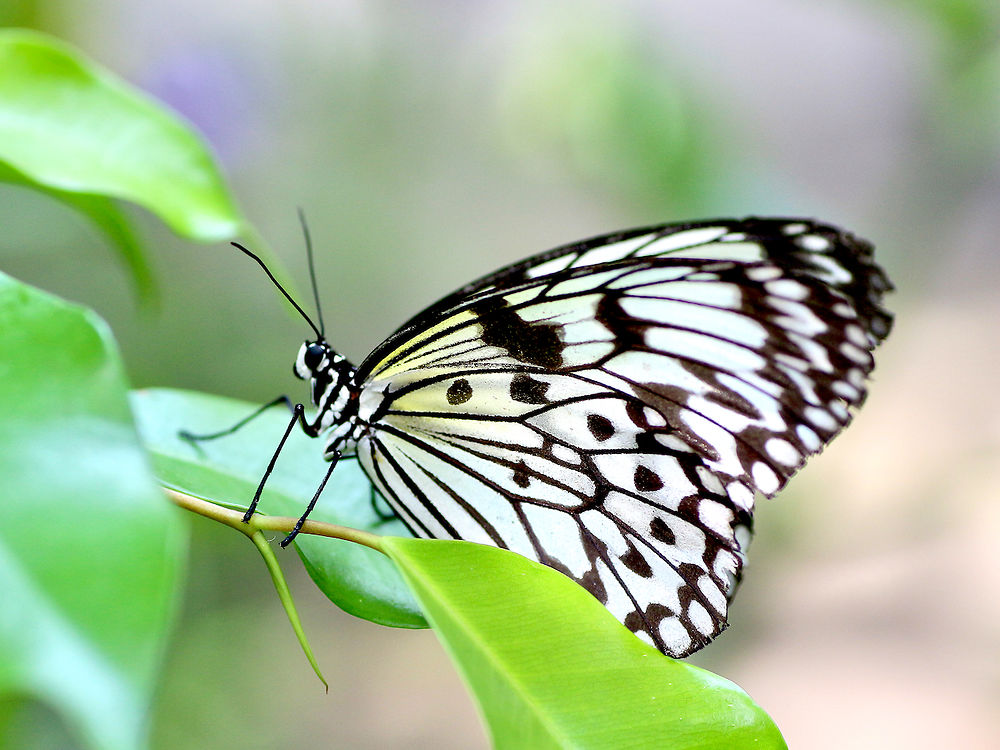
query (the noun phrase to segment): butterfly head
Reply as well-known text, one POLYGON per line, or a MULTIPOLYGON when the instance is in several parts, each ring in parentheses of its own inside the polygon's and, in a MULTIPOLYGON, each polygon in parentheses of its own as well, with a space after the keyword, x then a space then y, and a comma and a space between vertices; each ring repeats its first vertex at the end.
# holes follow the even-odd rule
MULTIPOLYGON (((313 294, 316 304, 318 326, 273 275, 261 258, 239 243, 233 242, 234 246, 257 263, 282 295, 303 318, 316 335, 315 340, 306 340, 300 348, 292 371, 298 378, 309 381, 311 401, 318 409, 315 422, 303 426, 308 435, 315 436, 335 425, 348 427, 348 432, 335 435, 333 442, 328 443, 328 449, 339 455, 341 451, 336 447, 345 442, 356 422, 358 388, 355 378, 356 370, 344 357, 333 351, 325 339, 322 315, 313 264, 312 247, 304 217, 300 209, 299 214, 305 236, 313 294)), ((343 444, 345 451, 351 446, 343 444)))
POLYGON ((294 374, 301 379, 309 381, 311 385, 311 400, 318 407, 321 418, 330 423, 321 425, 323 429, 338 421, 351 394, 355 369, 344 357, 333 350, 325 340, 319 339, 312 341, 306 341, 300 348, 293 369, 294 374))
POLYGON ((304 342, 299 351, 293 367, 294 374, 301 379, 306 380, 314 379, 318 373, 322 372, 330 367, 333 353, 328 344, 322 340, 304 342))

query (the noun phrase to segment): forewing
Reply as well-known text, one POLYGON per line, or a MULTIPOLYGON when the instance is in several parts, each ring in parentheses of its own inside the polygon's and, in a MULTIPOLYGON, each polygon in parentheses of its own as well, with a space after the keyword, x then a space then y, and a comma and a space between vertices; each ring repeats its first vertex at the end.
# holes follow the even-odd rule
POLYGON ((359 443, 359 459, 410 528, 424 536, 461 538, 507 547, 564 571, 594 593, 623 622, 672 656, 696 650, 725 626, 726 604, 741 566, 740 529, 750 526, 755 491, 770 495, 845 425, 863 399, 873 346, 888 333, 890 320, 879 304, 889 282, 871 262, 871 247, 831 227, 791 220, 748 220, 659 228, 601 238, 543 254, 469 286, 416 317, 363 363, 362 413, 371 427, 359 443))
POLYGON ((677 224, 665 224, 616 232, 561 246, 507 266, 462 287, 414 316, 367 358, 361 369, 374 366, 397 340, 424 329, 434 320, 484 294, 507 290, 529 279, 535 279, 567 269, 597 266, 638 257, 685 257, 708 258, 715 254, 737 262, 751 258, 758 253, 757 245, 766 245, 766 253, 772 257, 794 259, 794 263, 811 267, 811 273, 842 287, 858 306, 858 314, 864 320, 870 319, 880 338, 888 334, 890 318, 881 308, 881 295, 891 288, 883 273, 871 263, 872 249, 869 244, 833 226, 805 219, 752 217, 739 220, 723 219, 677 224))

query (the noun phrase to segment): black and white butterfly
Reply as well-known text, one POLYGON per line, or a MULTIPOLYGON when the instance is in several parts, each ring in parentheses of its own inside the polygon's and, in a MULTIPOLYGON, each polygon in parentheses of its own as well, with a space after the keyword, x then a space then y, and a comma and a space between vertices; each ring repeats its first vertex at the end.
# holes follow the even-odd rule
POLYGON ((892 285, 872 260, 872 245, 836 228, 809 220, 748 218, 655 226, 605 235, 542 253, 471 283, 414 316, 355 367, 331 349, 319 327, 298 353, 293 372, 310 383, 316 419, 307 421, 299 405, 295 416, 310 436, 325 435, 327 461, 355 455, 381 495, 416 536, 463 539, 507 548, 559 570, 585 587, 633 632, 673 657, 698 650, 726 626, 727 605, 739 578, 757 494, 769 496, 842 429, 865 398, 874 347, 890 332, 891 318, 880 302, 892 285))

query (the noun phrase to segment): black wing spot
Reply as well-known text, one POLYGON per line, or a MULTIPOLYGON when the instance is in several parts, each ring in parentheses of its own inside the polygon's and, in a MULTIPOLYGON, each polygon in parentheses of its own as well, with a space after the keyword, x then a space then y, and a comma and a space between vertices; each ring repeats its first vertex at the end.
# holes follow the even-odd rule
POLYGON ((653 572, 647 561, 639 551, 635 547, 631 547, 626 553, 620 556, 621 562, 633 572, 642 577, 649 578, 653 577, 653 572))
POLYGON ((650 533, 653 538, 668 545, 673 546, 676 544, 675 536, 671 528, 659 517, 655 517, 650 523, 650 533))
POLYGON ((595 414, 590 414, 587 418, 587 426, 594 438, 599 441, 605 441, 611 438, 615 432, 614 426, 610 419, 601 415, 595 414))
POLYGON ((656 473, 642 465, 638 465, 634 474, 634 483, 637 490, 643 492, 651 492, 659 490, 663 487, 663 481, 656 473))
POLYGON ((522 460, 515 465, 513 476, 513 481, 518 487, 527 488, 530 483, 530 477, 526 463, 522 460))
POLYGON ((680 576, 688 582, 689 586, 693 586, 705 572, 703 568, 695 563, 683 562, 678 565, 677 570, 680 576))
POLYGON ((510 396, 512 400, 523 403, 532 404, 543 404, 548 403, 546 393, 550 386, 550 384, 535 379, 523 373, 515 375, 511 381, 510 388, 510 396))
POLYGON ((454 381, 449 387, 446 394, 446 397, 450 405, 459 405, 465 403, 471 398, 473 391, 467 379, 461 378, 454 381))
POLYGON ((646 624, 638 611, 634 610, 628 613, 622 621, 627 628, 634 633, 640 631, 646 630, 646 624))
POLYGON ((598 599, 602 604, 607 605, 609 598, 608 592, 600 575, 595 568, 591 567, 581 578, 577 579, 579 583, 598 599))
POLYGON ((490 298, 474 306, 473 311, 480 316, 480 324, 482 328, 482 339, 487 345, 499 347, 515 359, 551 370, 563 365, 563 346, 560 336, 561 326, 539 322, 530 322, 523 319, 501 298, 490 298))

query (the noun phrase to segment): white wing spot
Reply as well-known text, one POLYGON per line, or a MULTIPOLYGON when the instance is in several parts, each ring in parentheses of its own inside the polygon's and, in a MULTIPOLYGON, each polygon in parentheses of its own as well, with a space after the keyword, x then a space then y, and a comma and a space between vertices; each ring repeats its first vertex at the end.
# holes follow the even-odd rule
POLYGON ((807 226, 802 223, 793 223, 785 225, 782 229, 782 233, 789 236, 799 234, 807 230, 807 226))
POLYGON ((813 452, 817 451, 822 447, 822 442, 817 434, 806 425, 798 425, 796 428, 796 434, 803 445, 808 451, 813 452))
POLYGON ((602 324, 595 320, 589 319, 582 319, 577 321, 563 324, 562 329, 562 339, 565 344, 604 342, 613 340, 613 334, 602 324))
POLYGON ((772 297, 768 299, 769 305, 786 316, 776 320, 786 328, 810 337, 827 331, 827 324, 821 319, 804 303, 780 297, 772 297))
POLYGON ((857 313, 854 308, 845 303, 837 302, 830 309, 841 318, 850 319, 857 319, 857 313))
POLYGON ((654 436, 656 441, 673 452, 694 453, 692 447, 675 435, 661 433, 654 436))
MULTIPOLYGON (((578 516, 588 530, 595 534, 606 545, 609 552, 617 558, 623 555, 630 549, 619 527, 601 510, 592 509, 583 512, 578 516)), ((603 580, 612 580, 613 576, 605 569, 602 573, 603 580)), ((602 560, 597 562, 601 564, 602 560)))
MULTIPOLYGON (((790 342, 795 344, 809 360, 813 367, 822 371, 830 373, 834 372, 834 368, 829 359, 827 350, 808 334, 804 335, 790 331, 787 335, 790 342)), ((811 386, 799 385, 805 390, 812 391, 811 386)), ((789 373, 790 377, 798 383, 799 381, 789 373)), ((820 333, 824 331, 816 331, 820 333)))
POLYGON ((727 607, 727 603, 725 594, 708 574, 700 576, 697 584, 698 588, 719 615, 725 615, 727 607))
POLYGON ((860 326, 855 324, 850 324, 845 326, 844 331, 845 335, 849 341, 857 346, 865 348, 868 346, 868 339, 866 334, 860 326))
POLYGON ((809 288, 794 279, 776 279, 765 283, 765 289, 769 294, 780 297, 796 300, 802 300, 809 296, 809 288))
MULTIPOLYGON (((594 272, 565 280, 554 285, 548 294, 552 296, 567 295, 571 296, 580 295, 594 290, 602 285, 615 279, 622 274, 620 269, 600 273, 594 272)), ((596 294, 593 301, 596 305, 597 300, 596 294)), ((575 303, 578 298, 574 298, 575 303)))
POLYGON ((831 413, 842 422, 846 423, 849 417, 849 413, 846 406, 841 402, 836 400, 829 403, 828 407, 831 413))
POLYGON ((870 361, 870 354, 865 350, 851 343, 845 341, 840 344, 839 350, 844 356, 858 364, 867 365, 870 361))
POLYGON ((767 337, 767 332, 757 321, 731 310, 727 310, 675 301, 667 299, 641 298, 628 296, 621 299, 621 308, 632 317, 661 324, 676 324, 702 332, 715 335, 756 348, 762 347, 767 337))
POLYGON ((795 357, 784 352, 775 352, 775 361, 783 366, 792 368, 800 372, 805 372, 809 370, 811 366, 807 361, 799 357, 795 357))
POLYGON ((801 456, 791 443, 781 438, 770 438, 765 444, 765 450, 772 459, 781 464, 786 466, 793 467, 797 465, 801 459, 801 456))
POLYGON ((696 601, 692 601, 689 605, 687 614, 695 629, 699 632, 707 634, 712 633, 714 629, 713 622, 711 616, 705 607, 700 603, 696 601))
POLYGON ((754 495, 751 489, 741 482, 733 481, 726 488, 727 494, 734 504, 748 511, 753 510, 754 500, 754 495))
POLYGON ((663 427, 667 424, 666 420, 660 412, 650 407, 644 407, 643 411, 643 415, 647 423, 652 427, 663 427))
POLYGON ((795 241, 799 246, 806 250, 813 252, 823 252, 830 249, 831 245, 829 240, 821 236, 809 234, 798 237, 795 241))
POLYGON ((695 467, 696 474, 701 483, 708 492, 719 494, 725 494, 725 490, 719 477, 705 466, 700 465, 695 467))
POLYGON ((712 565, 712 570, 718 578, 724 581, 728 581, 735 576, 738 561, 736 556, 724 549, 720 549, 716 555, 712 565))
MULTIPOLYGON (((817 405, 821 404, 815 390, 816 382, 809 376, 799 372, 790 369, 785 371, 785 375, 790 379, 799 390, 799 394, 803 400, 810 404, 817 405)), ((814 363, 817 367, 821 367, 818 363, 814 363)))
POLYGON ((778 267, 771 265, 762 265, 746 268, 746 275, 750 280, 758 282, 765 282, 783 277, 782 271, 778 267))
POLYGON ((741 554, 745 554, 749 547, 752 537, 750 529, 747 526, 741 525, 734 529, 734 535, 737 542, 737 547, 741 554))
POLYGON ((698 509, 699 520, 704 527, 714 532, 721 537, 726 538, 730 537, 733 518, 733 512, 723 504, 712 500, 702 499, 699 504, 698 509))
POLYGON ((849 271, 838 262, 828 256, 822 255, 811 256, 811 262, 822 267, 826 274, 817 274, 818 277, 830 284, 834 285, 838 285, 850 283, 853 277, 849 271))
POLYGON ((855 387, 844 381, 835 381, 832 386, 832 390, 838 395, 849 401, 854 402, 860 399, 860 392, 855 387))
POLYGON ((763 494, 770 495, 774 493, 779 489, 780 483, 778 477, 772 469, 762 462, 755 462, 751 469, 751 475, 756 486, 763 494))
POLYGON ((691 638, 683 624, 676 616, 662 619, 659 626, 659 634, 661 639, 670 651, 677 653, 682 653, 688 650, 691 644, 691 638))
POLYGON ((819 407, 809 406, 804 409, 803 414, 808 420, 821 429, 829 431, 836 430, 839 424, 829 412, 819 407))

